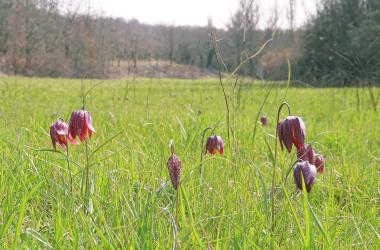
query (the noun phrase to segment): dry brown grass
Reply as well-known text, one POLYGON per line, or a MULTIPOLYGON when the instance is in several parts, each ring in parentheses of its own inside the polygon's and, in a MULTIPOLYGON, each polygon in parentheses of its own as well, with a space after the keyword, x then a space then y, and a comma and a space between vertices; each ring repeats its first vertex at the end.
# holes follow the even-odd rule
POLYGON ((214 70, 202 69, 196 66, 190 65, 177 64, 176 62, 170 63, 169 61, 159 60, 141 60, 137 61, 136 70, 134 68, 133 61, 131 60, 119 61, 121 62, 114 61, 110 66, 110 77, 114 78, 133 77, 134 74, 137 77, 168 78, 191 79, 195 79, 215 76, 214 70))

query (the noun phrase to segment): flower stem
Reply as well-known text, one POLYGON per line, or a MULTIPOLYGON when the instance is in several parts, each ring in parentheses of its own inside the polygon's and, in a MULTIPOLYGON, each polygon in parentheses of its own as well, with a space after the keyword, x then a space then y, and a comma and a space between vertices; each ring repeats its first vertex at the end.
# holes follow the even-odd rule
POLYGON ((178 219, 179 210, 179 206, 180 198, 179 200, 180 187, 180 183, 176 192, 176 203, 175 220, 176 235, 174 241, 175 239, 174 248, 172 249, 180 249, 179 246, 178 232, 179 228, 178 219))
POLYGON ((204 139, 205 135, 208 130, 212 130, 212 128, 208 127, 203 131, 202 135, 201 146, 202 150, 201 151, 200 163, 201 165, 200 172, 200 180, 201 184, 203 180, 203 176, 204 170, 203 161, 204 149, 207 150, 205 145, 204 143, 204 139))
MULTIPOLYGON (((223 92, 226 110, 226 115, 227 131, 228 143, 230 150, 232 149, 230 137, 230 111, 228 99, 226 91, 223 83, 221 69, 221 62, 225 66, 220 56, 218 48, 217 43, 215 32, 213 32, 212 35, 212 40, 213 48, 217 64, 218 68, 219 77, 219 81, 223 92)), ((228 73, 227 67, 225 67, 225 69, 228 73)))
POLYGON ((89 162, 88 145, 88 141, 86 137, 85 143, 85 147, 86 161, 86 175, 85 192, 85 196, 88 197, 89 197, 89 184, 90 186, 89 181, 89 162))
POLYGON ((66 151, 66 158, 69 172, 70 178, 70 189, 72 193, 73 191, 73 185, 72 172, 70 164, 69 155, 69 149, 67 144, 66 151))
POLYGON ((278 132, 278 127, 280 115, 282 109, 285 105, 288 109, 288 114, 290 117, 290 107, 287 102, 283 102, 279 107, 278 109, 277 118, 276 128, 275 147, 274 160, 272 177, 271 194, 271 213, 272 211, 271 218, 271 223, 272 231, 274 231, 275 211, 275 203, 274 194, 275 178, 276 172, 277 158, 278 132))
POLYGON ((176 192, 176 205, 175 218, 175 222, 177 226, 178 229, 178 221, 179 205, 179 192, 180 186, 179 186, 176 192))

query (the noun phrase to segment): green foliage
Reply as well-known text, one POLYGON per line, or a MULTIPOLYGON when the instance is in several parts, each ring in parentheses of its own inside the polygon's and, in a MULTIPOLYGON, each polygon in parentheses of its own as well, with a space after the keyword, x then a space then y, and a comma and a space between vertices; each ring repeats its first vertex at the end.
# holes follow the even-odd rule
POLYGON ((371 85, 380 83, 380 40, 377 38, 380 31, 380 6, 378 1, 344 0, 335 0, 331 1, 322 1, 322 5, 315 18, 309 25, 306 30, 304 38, 304 53, 303 57, 298 64, 298 72, 302 78, 315 84, 324 85, 338 85, 343 86, 355 84, 360 84, 371 85))

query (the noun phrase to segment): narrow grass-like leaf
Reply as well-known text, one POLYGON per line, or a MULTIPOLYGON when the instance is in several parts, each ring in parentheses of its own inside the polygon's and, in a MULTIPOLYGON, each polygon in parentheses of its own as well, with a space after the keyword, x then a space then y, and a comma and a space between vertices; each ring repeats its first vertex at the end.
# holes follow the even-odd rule
POLYGON ((293 219, 296 223, 298 230, 299 233, 301 237, 304 246, 305 244, 306 246, 306 241, 307 241, 302 228, 294 207, 292 204, 288 194, 285 188, 282 182, 282 188, 289 206, 292 214, 293 215, 293 219))
POLYGON ((264 137, 265 143, 267 147, 269 157, 271 161, 273 166, 275 166, 275 158, 272 150, 266 137, 265 135, 264 137))
POLYGON ((26 209, 26 206, 29 200, 33 195, 40 187, 43 183, 44 182, 41 182, 35 186, 28 194, 23 200, 20 206, 19 211, 20 211, 16 228, 15 239, 15 243, 17 243, 21 233, 21 229, 26 209))
POLYGON ((11 224, 14 218, 16 209, 15 209, 9 213, 1 228, 0 235, 0 242, 1 242, 5 233, 11 224))
POLYGON ((318 228, 322 234, 324 239, 328 246, 329 249, 331 246, 331 244, 329 238, 320 221, 315 213, 312 208, 310 204, 308 203, 309 208, 314 219, 318 227, 318 228))
POLYGON ((310 249, 311 247, 311 224, 310 215, 308 207, 308 195, 304 179, 303 174, 301 174, 302 178, 302 184, 303 202, 304 213, 305 219, 304 217, 305 228, 306 242, 305 247, 306 249, 310 249))
POLYGON ((27 228, 26 233, 31 236, 35 239, 41 243, 45 246, 45 250, 46 248, 50 249, 53 249, 53 246, 37 231, 33 229, 28 229, 27 228))
POLYGON ((108 139, 95 149, 93 150, 89 156, 89 158, 93 158, 91 157, 96 154, 98 151, 109 143, 123 132, 124 131, 121 131, 117 133, 108 139))
MULTIPOLYGON (((194 236, 199 245, 200 249, 204 249, 203 244, 196 230, 195 226, 195 222, 193 216, 193 212, 191 206, 189 202, 185 188, 183 188, 183 185, 180 185, 181 193, 183 195, 180 195, 181 198, 183 197, 186 204, 187 210, 188 210, 188 214, 190 218, 190 225, 194 236)), ((183 202, 182 198, 180 201, 181 203, 183 202)))

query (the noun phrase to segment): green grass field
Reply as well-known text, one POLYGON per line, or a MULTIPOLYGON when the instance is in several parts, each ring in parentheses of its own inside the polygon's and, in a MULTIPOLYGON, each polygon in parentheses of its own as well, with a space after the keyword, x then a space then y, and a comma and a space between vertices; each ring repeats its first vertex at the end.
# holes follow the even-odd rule
MULTIPOLYGON (((83 177, 86 161, 84 144, 69 147, 71 167, 73 174, 73 192, 70 191, 70 176, 64 154, 43 150, 52 148, 48 127, 60 116, 68 122, 71 112, 81 108, 81 80, 25 78, 0 78, 0 248, 32 248, 87 249, 92 248, 171 249, 175 241, 180 249, 229 249, 233 248, 290 249, 309 248, 322 249, 380 249, 380 144, 379 113, 372 110, 367 89, 359 89, 360 106, 358 110, 356 89, 350 88, 286 88, 285 84, 274 87, 260 114, 268 115, 268 126, 263 128, 256 118, 270 86, 244 81, 234 100, 230 97, 233 154, 227 138, 226 111, 222 90, 217 80, 191 80, 140 79, 136 81, 108 80, 91 91, 87 99, 86 108, 91 114, 96 132, 89 144, 89 162, 92 187, 90 202, 83 195, 83 177), (295 149, 289 154, 279 148, 278 154, 274 197, 275 201, 275 222, 272 230, 270 196, 277 110, 287 91, 286 100, 291 107, 292 115, 302 116, 306 125, 306 140, 326 157, 325 173, 318 175, 315 185, 307 196, 296 192, 292 173, 286 178, 289 169, 296 158, 295 149), (174 229, 176 193, 171 184, 166 164, 170 153, 168 141, 174 139, 176 153, 182 161, 182 173, 179 200, 178 233, 174 229), (211 126, 225 141, 225 155, 205 155, 201 163, 202 131, 211 126), (202 164, 204 168, 203 182, 199 181, 202 164), (90 203, 91 213, 86 212, 90 203)), ((98 81, 86 80, 83 85, 87 90, 98 81)), ((281 115, 281 120, 287 116, 285 110, 281 115)))

